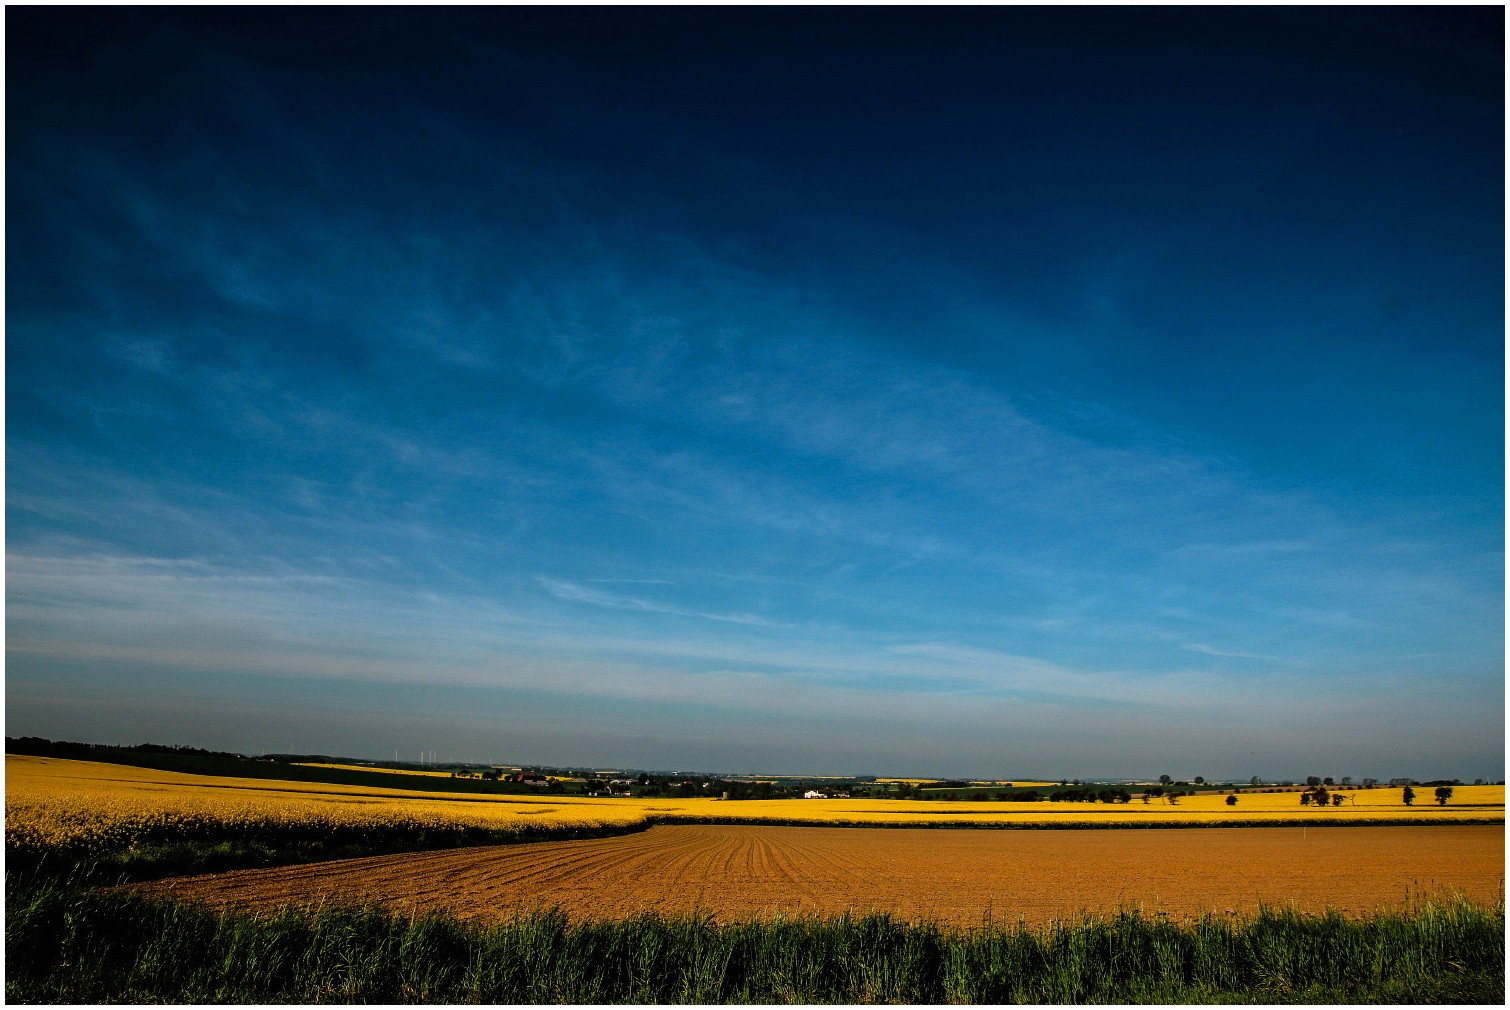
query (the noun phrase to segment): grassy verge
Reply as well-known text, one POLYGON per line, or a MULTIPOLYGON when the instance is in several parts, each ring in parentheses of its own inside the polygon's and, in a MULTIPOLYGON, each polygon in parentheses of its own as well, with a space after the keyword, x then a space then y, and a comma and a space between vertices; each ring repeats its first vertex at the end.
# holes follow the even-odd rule
POLYGON ((964 1003, 1461 1002, 1502 1004, 1504 995, 1504 910, 1463 903, 1435 904, 1361 921, 1271 909, 1243 921, 1211 918, 1184 926, 1130 912, 1035 930, 1011 923, 959 930, 874 916, 734 922, 645 916, 621 922, 573 922, 553 910, 485 926, 356 907, 255 916, 88 888, 75 881, 12 875, 6 879, 6 998, 11 1002, 724 1003, 964 1003))

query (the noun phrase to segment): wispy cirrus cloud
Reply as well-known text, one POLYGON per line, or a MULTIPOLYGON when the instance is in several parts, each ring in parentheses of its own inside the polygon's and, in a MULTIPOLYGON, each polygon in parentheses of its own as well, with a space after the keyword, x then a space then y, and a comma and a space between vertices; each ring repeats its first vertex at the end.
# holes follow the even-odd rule
POLYGON ((1226 658, 1261 660, 1267 662, 1280 662, 1279 657, 1227 649, 1222 649, 1198 642, 1186 642, 1181 644, 1182 648, 1205 655, 1226 658))
MULTIPOLYGON (((640 597, 602 591, 564 580, 537 576, 536 580, 548 593, 560 599, 612 609, 636 611, 725 623, 766 627, 781 627, 782 625, 755 614, 737 613, 718 613, 685 608, 640 597)), ((663 580, 648 580, 653 584, 670 584, 663 580)))

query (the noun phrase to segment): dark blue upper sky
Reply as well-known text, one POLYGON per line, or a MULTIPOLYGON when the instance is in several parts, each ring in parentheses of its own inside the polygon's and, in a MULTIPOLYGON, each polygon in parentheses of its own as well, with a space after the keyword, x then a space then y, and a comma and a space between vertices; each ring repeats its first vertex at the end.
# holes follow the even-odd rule
POLYGON ((7 9, 7 732, 240 747, 730 769, 1002 774, 1504 775, 1503 10, 1455 9, 82 9, 7 9))

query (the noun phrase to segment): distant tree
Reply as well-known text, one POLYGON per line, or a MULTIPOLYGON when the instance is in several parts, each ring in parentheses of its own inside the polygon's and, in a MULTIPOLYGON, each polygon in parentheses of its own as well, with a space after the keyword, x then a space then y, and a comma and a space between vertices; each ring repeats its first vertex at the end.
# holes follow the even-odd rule
POLYGON ((1453 788, 1449 786, 1440 786, 1435 789, 1434 795, 1439 805, 1445 806, 1448 800, 1453 794, 1453 788))
POLYGON ((1341 806, 1346 797, 1340 792, 1332 794, 1332 804, 1335 808, 1341 806))
POLYGON ((1362 788, 1369 789, 1376 787, 1378 783, 1377 778, 1365 777, 1362 781, 1362 788))
POLYGON ((1159 777, 1159 784, 1166 786, 1171 785, 1173 780, 1169 774, 1164 774, 1159 777))
POLYGON ((1225 802, 1229 806, 1234 806, 1239 802, 1236 793, 1227 795, 1225 802))
POLYGON ((1329 805, 1330 800, 1330 796, 1326 788, 1319 786, 1314 789, 1313 798, 1316 805, 1323 807, 1329 805))
POLYGON ((1352 782, 1352 776, 1344 776, 1341 780, 1341 786, 1351 786, 1352 782))
POLYGON ((1301 806, 1307 806, 1311 803, 1312 796, 1310 792, 1301 792, 1299 798, 1301 806))
POLYGON ((1180 793, 1172 791, 1166 795, 1167 802, 1171 805, 1177 805, 1180 793))
POLYGON ((1261 785, 1261 779, 1259 776, 1255 775, 1250 778, 1250 786, 1257 787, 1261 785))
POLYGON ((1306 786, 1315 787, 1321 785, 1321 778, 1317 776, 1309 776, 1306 780, 1306 786))
POLYGON ((1412 805, 1415 795, 1414 791, 1408 784, 1403 788, 1402 799, 1403 803, 1407 806, 1412 805))
POLYGON ((1324 778, 1322 785, 1323 784, 1329 787, 1334 785, 1334 781, 1333 777, 1329 776, 1324 778))
POLYGON ((1202 785, 1206 782, 1203 776, 1195 776, 1193 780, 1196 785, 1202 785))

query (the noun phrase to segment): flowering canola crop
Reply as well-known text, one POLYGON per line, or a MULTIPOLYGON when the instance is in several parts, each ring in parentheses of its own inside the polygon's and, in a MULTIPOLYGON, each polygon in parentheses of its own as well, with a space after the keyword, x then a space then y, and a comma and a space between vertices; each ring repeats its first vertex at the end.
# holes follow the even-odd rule
POLYGON ((454 777, 450 772, 437 770, 425 769, 394 768, 342 763, 312 762, 293 762, 295 766, 362 772, 380 772, 384 774, 392 774, 428 777, 449 778, 454 777))
POLYGON ((635 809, 579 805, 569 809, 531 797, 483 797, 304 782, 200 776, 103 763, 7 755, 6 762, 6 848, 37 851, 65 849, 78 855, 120 850, 145 841, 188 840, 231 832, 300 831, 315 832, 338 828, 370 828, 393 832, 449 831, 468 828, 510 831, 588 827, 633 826, 645 818, 635 809))

